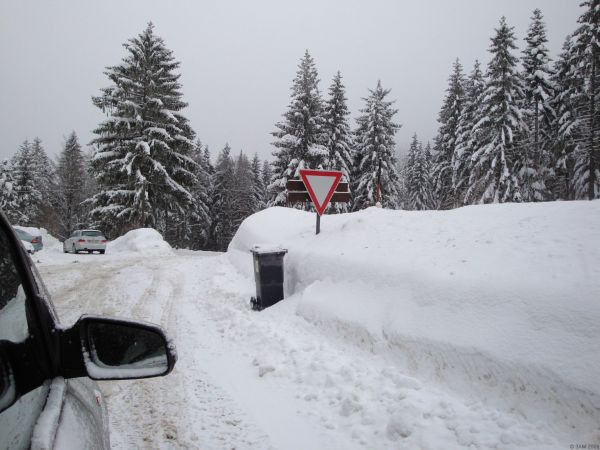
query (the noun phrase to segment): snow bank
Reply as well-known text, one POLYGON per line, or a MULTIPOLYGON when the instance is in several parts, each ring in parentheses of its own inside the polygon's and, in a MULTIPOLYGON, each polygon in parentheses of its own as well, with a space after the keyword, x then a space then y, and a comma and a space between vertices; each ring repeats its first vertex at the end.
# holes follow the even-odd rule
POLYGON ((250 248, 257 243, 280 246, 290 250, 285 258, 286 296, 298 298, 296 313, 334 335, 353 340, 394 360, 409 374, 443 384, 468 397, 478 398, 531 419, 581 431, 582 437, 598 431, 600 413, 600 201, 472 206, 450 211, 409 212, 372 208, 356 213, 322 217, 320 235, 314 236, 315 214, 284 208, 270 208, 246 219, 229 247, 228 256, 243 274, 252 275, 250 248))
POLYGON ((141 228, 130 231, 124 235, 107 244, 107 252, 114 253, 140 253, 158 255, 173 255, 173 250, 170 245, 166 242, 158 231, 150 228, 141 228))

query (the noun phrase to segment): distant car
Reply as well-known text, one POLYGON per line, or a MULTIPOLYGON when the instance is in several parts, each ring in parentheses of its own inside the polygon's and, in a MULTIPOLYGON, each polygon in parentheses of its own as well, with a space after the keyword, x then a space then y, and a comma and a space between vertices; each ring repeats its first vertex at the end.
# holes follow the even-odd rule
POLYGON ((15 232, 20 240, 28 242, 32 245, 35 251, 39 251, 43 249, 42 236, 34 236, 27 232, 21 229, 15 228, 15 232))
POLYGON ((72 252, 73 253, 78 253, 81 251, 85 251, 89 253, 92 253, 97 250, 100 254, 104 254, 106 249, 107 239, 100 230, 75 230, 70 237, 63 242, 63 249, 64 253, 72 252))

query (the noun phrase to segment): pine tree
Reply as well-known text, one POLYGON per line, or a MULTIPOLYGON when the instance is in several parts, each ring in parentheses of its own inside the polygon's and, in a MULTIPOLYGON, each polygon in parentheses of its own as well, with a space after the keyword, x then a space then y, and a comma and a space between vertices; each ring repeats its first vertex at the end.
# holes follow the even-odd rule
POLYGON ((189 209, 184 219, 184 224, 182 236, 183 240, 182 245, 193 250, 205 249, 208 245, 210 229, 211 177, 208 169, 206 157, 207 149, 203 147, 201 141, 197 140, 192 151, 191 157, 196 164, 196 182, 190 190, 194 199, 192 208, 189 209))
POLYGON ((525 105, 525 118, 529 131, 522 150, 526 153, 522 159, 526 162, 521 169, 520 176, 524 201, 541 201, 549 198, 545 182, 552 177, 550 147, 552 141, 550 135, 555 113, 550 103, 553 97, 552 74, 549 64, 550 60, 548 56, 546 31, 542 14, 539 9, 534 9, 526 40, 527 45, 523 53, 523 70, 525 105))
POLYGON ((262 169, 261 162, 257 154, 255 153, 251 163, 252 181, 254 202, 255 206, 254 212, 264 209, 265 205, 265 187, 262 174, 262 169))
POLYGON ((571 68, 571 76, 577 82, 575 117, 575 125, 579 136, 574 154, 575 161, 574 186, 576 197, 582 199, 594 199, 600 197, 600 107, 599 103, 600 95, 600 0, 587 0, 580 4, 586 9, 578 19, 579 27, 573 35, 574 64, 571 68))
MULTIPOLYGON (((350 113, 347 106, 347 100, 345 96, 345 87, 342 83, 341 73, 338 70, 329 89, 329 97, 326 103, 324 116, 325 120, 324 128, 327 142, 326 146, 328 153, 327 159, 324 164, 324 168, 328 170, 342 171, 342 181, 349 182, 353 163, 352 148, 352 136, 348 120, 350 113)), ((330 209, 337 212, 347 212, 348 208, 347 204, 343 203, 334 203, 330 209)))
POLYGON ((41 206, 43 199, 39 184, 37 182, 37 164, 34 158, 31 143, 26 139, 21 145, 12 159, 11 164, 13 169, 14 187, 17 197, 17 203, 11 218, 14 223, 27 226, 33 226, 37 224, 37 220, 41 213, 41 206))
POLYGON ((56 168, 54 163, 48 156, 42 144, 41 138, 36 137, 31 144, 31 154, 37 187, 41 194, 41 201, 39 205, 39 211, 38 215, 35 219, 35 225, 38 227, 44 227, 55 234, 58 230, 58 218, 55 210, 57 203, 56 168))
POLYGON ((431 209, 434 203, 432 193, 431 168, 431 147, 428 142, 426 149, 424 150, 415 133, 409 149, 406 170, 405 189, 407 201, 405 207, 411 210, 424 210, 431 209))
POLYGON ((251 164, 246 155, 241 150, 235 164, 234 187, 233 198, 234 196, 234 217, 233 221, 234 225, 234 231, 238 229, 241 223, 249 216, 257 210, 255 186, 253 178, 253 174, 251 164))
POLYGON ((478 113, 481 99, 485 86, 485 82, 480 67, 480 63, 476 59, 473 69, 465 83, 465 96, 461 114, 458 121, 456 136, 456 142, 452 159, 452 188, 455 200, 454 207, 459 207, 465 204, 465 194, 468 189, 472 163, 471 158, 475 151, 479 148, 480 144, 478 137, 480 133, 474 129, 479 120, 478 113))
POLYGON ((15 189, 15 182, 13 176, 13 170, 12 166, 8 160, 0 161, 0 208, 7 216, 11 222, 16 218, 15 222, 18 222, 17 197, 17 193, 15 189))
POLYGON ((227 143, 220 153, 219 153, 213 178, 213 202, 211 206, 211 235, 215 250, 225 251, 234 234, 236 229, 235 200, 235 165, 231 157, 231 149, 227 143))
POLYGON ((352 166, 352 140, 350 128, 348 120, 350 113, 347 106, 347 99, 345 96, 345 87, 342 83, 341 73, 338 70, 329 89, 329 97, 326 103, 324 115, 325 121, 324 127, 327 145, 326 146, 328 153, 324 166, 325 170, 336 170, 343 172, 342 181, 350 182, 350 173, 352 166))
POLYGON ((574 184, 575 160, 574 153, 576 146, 576 141, 579 134, 577 123, 576 109, 580 82, 577 78, 573 78, 572 69, 576 64, 571 36, 569 35, 565 40, 562 51, 555 64, 553 77, 554 91, 552 106, 556 113, 552 128, 553 148, 553 160, 551 167, 555 174, 551 187, 554 199, 569 200, 575 199, 574 184))
POLYGON ((83 196, 85 200, 81 203, 82 215, 86 227, 91 226, 91 222, 90 218, 93 207, 92 199, 99 191, 97 182, 92 173, 92 161, 95 151, 92 146, 82 151, 82 155, 83 159, 85 176, 83 186, 83 196))
POLYGON ((92 162, 92 169, 101 190, 93 199, 94 207, 92 218, 111 236, 115 236, 132 228, 153 226, 163 233, 169 225, 170 215, 184 215, 193 203, 194 198, 190 190, 196 183, 197 164, 190 158, 194 134, 187 119, 179 112, 188 105, 181 100, 179 74, 173 73, 179 66, 171 51, 167 49, 162 38, 155 35, 153 26, 150 22, 146 29, 137 37, 129 40, 124 46, 128 53, 120 65, 107 68, 106 74, 112 83, 111 87, 103 88, 101 96, 93 98, 93 103, 110 117, 94 131, 98 136, 93 142, 99 147, 92 162))
POLYGON ((435 142, 434 160, 432 172, 437 209, 449 209, 457 203, 456 194, 453 188, 453 172, 452 161, 455 154, 459 128, 459 121, 463 111, 465 83, 462 67, 458 58, 453 63, 452 73, 448 80, 448 87, 438 119, 440 126, 435 142))
POLYGON ((205 144, 202 160, 202 167, 207 174, 206 185, 206 191, 208 199, 207 202, 209 219, 208 224, 209 226, 207 235, 201 249, 206 250, 211 250, 216 248, 216 245, 214 241, 213 228, 213 223, 212 223, 214 216, 213 206, 214 202, 214 193, 215 169, 211 161, 211 156, 209 147, 205 144))
POLYGON ((353 166, 354 173, 352 178, 353 190, 353 210, 359 210, 374 205, 379 201, 385 208, 397 208, 397 186, 399 179, 396 166, 394 135, 401 126, 393 122, 393 117, 398 111, 392 107, 393 101, 386 101, 385 98, 391 90, 384 90, 379 80, 375 90, 369 90, 370 94, 365 100, 366 104, 364 108, 359 111, 363 114, 357 120, 357 129, 355 133, 355 158, 353 166))
POLYGON ((85 219, 82 203, 85 199, 85 192, 84 187, 87 176, 84 158, 81 149, 76 133, 73 131, 65 141, 62 152, 59 156, 57 170, 57 190, 58 200, 57 205, 59 224, 59 235, 65 237, 71 236, 72 231, 83 226, 85 219))
POLYGON ((268 199, 271 198, 272 192, 269 186, 272 182, 273 174, 271 168, 271 163, 265 159, 262 166, 261 175, 264 187, 264 193, 263 197, 265 200, 265 208, 268 204, 268 199))
POLYGON ((516 201, 521 201, 521 188, 518 175, 521 155, 516 145, 518 134, 524 131, 522 112, 519 105, 524 93, 516 68, 518 59, 510 52, 516 48, 513 28, 508 26, 503 16, 495 36, 491 39, 492 43, 489 50, 492 56, 487 69, 485 90, 482 99, 481 108, 478 114, 481 118, 474 128, 475 133, 478 133, 479 147, 472 156, 473 163, 468 190, 466 196, 468 202, 492 203, 516 201))
POLYGON ((273 153, 275 159, 273 166, 274 178, 269 188, 272 194, 268 205, 286 205, 286 185, 288 179, 299 179, 299 170, 305 168, 317 169, 323 167, 327 154, 324 130, 323 104, 318 86, 319 80, 313 59, 307 50, 299 65, 292 87, 292 97, 287 112, 283 115, 284 120, 275 125, 279 129, 271 134, 277 139, 273 144, 277 148, 273 153))
POLYGON ((408 154, 397 160, 397 172, 399 176, 399 180, 397 188, 398 192, 397 199, 397 209, 405 210, 410 208, 407 189, 408 161, 408 154))

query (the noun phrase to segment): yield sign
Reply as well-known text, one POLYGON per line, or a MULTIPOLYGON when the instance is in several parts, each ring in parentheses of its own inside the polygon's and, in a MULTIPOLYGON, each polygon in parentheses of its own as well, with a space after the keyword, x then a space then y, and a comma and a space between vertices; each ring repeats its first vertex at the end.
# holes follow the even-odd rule
POLYGON ((342 176, 342 172, 336 171, 308 170, 302 168, 300 171, 300 176, 319 215, 323 214, 342 176))

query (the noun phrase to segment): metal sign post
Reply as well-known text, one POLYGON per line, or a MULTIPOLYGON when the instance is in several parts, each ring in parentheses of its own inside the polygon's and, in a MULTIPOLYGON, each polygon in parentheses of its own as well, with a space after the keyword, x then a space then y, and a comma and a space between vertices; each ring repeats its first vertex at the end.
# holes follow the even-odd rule
POLYGON ((288 180, 287 185, 287 195, 288 203, 304 202, 311 201, 316 209, 316 234, 320 234, 320 217, 325 211, 329 203, 336 203, 334 202, 346 203, 350 201, 350 194, 347 182, 340 183, 342 172, 335 171, 311 170, 301 169, 300 174, 301 180, 288 180))

